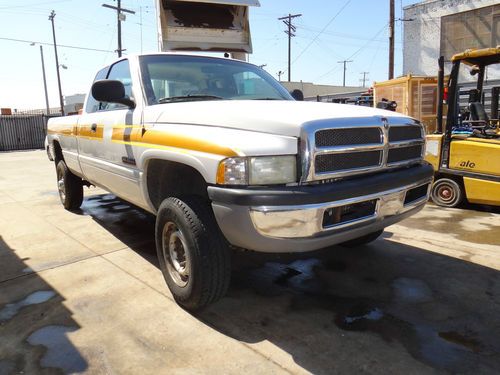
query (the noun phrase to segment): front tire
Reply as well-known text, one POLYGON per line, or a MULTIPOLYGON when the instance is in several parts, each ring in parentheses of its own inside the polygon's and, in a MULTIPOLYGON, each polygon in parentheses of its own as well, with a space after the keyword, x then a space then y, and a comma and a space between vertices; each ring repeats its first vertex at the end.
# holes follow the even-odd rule
POLYGON ((65 209, 70 210, 74 210, 78 209, 81 205, 83 201, 83 186, 81 178, 73 174, 68 168, 64 161, 60 160, 56 165, 56 169, 58 188, 60 199, 65 209))
POLYGON ((158 211, 155 228, 156 246, 160 267, 166 282, 177 303, 187 310, 196 311, 223 297, 227 291, 230 280, 230 253, 229 248, 216 223, 208 203, 197 197, 190 197, 182 200, 175 198, 168 198, 163 201, 158 211))
POLYGON ((464 199, 464 195, 463 190, 459 183, 451 179, 445 178, 441 178, 433 183, 431 194, 431 198, 434 203, 440 206, 452 208, 460 205, 464 199))

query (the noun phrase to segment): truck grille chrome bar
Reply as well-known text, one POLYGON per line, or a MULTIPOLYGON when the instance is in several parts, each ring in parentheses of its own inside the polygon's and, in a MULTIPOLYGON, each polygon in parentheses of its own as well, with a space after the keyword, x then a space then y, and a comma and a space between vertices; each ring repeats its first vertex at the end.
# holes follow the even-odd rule
POLYGON ((301 148, 303 160, 302 171, 302 183, 345 177, 417 163, 423 159, 425 148, 425 138, 423 128, 419 123, 405 117, 397 118, 384 118, 379 116, 369 118, 324 120, 308 124, 304 127, 301 139, 301 148))

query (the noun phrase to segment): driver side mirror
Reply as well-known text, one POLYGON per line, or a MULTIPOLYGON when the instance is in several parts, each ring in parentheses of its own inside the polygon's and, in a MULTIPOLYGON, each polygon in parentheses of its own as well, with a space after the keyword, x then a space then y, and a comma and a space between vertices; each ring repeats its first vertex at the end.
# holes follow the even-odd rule
POLYGON ((97 101, 102 102, 116 103, 125 105, 130 108, 135 108, 136 106, 135 102, 127 96, 125 92, 125 88, 122 82, 117 80, 106 80, 99 80, 93 83, 91 90, 91 94, 97 101))
POLYGON ((298 89, 296 89, 291 92, 290 93, 293 98, 297 101, 302 101, 304 100, 304 96, 302 91, 298 89))

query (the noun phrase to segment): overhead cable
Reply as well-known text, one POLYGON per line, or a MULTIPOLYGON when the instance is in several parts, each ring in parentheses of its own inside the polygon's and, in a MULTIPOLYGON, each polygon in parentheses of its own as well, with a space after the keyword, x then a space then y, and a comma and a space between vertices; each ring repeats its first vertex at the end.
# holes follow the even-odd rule
MULTIPOLYGON (((20 42, 24 43, 35 44, 53 46, 53 44, 51 43, 42 42, 33 40, 28 40, 16 39, 12 38, 0 37, 0 40, 3 40, 15 42, 20 42)), ((114 52, 114 51, 99 49, 83 47, 66 45, 58 44, 57 47, 74 49, 91 51, 100 52, 106 52, 104 53, 114 52)))
POLYGON ((293 61, 294 64, 310 47, 315 41, 331 24, 342 12, 351 2, 353 0, 347 0, 347 1, 342 7, 329 21, 326 25, 301 52, 293 61))

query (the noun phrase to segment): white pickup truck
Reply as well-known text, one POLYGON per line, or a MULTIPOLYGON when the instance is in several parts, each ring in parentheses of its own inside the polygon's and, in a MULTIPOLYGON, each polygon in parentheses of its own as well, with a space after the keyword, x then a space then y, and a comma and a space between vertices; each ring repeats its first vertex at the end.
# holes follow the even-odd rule
POLYGON ((424 130, 417 120, 396 113, 370 108, 336 104, 297 101, 273 78, 263 70, 251 64, 236 60, 181 54, 160 53, 125 57, 98 72, 81 114, 49 120, 47 140, 49 156, 55 161, 60 197, 65 209, 76 210, 82 203, 84 185, 96 185, 156 215, 156 246, 161 269, 170 290, 178 303, 189 310, 196 310, 222 297, 229 285, 231 249, 247 249, 260 252, 305 252, 337 244, 358 245, 375 240, 386 227, 415 213, 426 203, 433 174, 432 167, 423 161, 424 147, 424 130))

